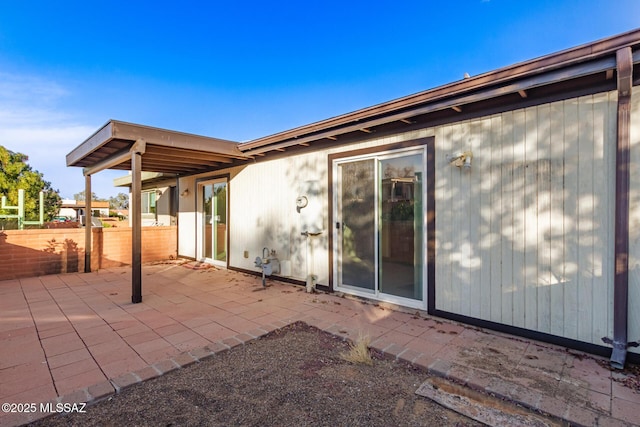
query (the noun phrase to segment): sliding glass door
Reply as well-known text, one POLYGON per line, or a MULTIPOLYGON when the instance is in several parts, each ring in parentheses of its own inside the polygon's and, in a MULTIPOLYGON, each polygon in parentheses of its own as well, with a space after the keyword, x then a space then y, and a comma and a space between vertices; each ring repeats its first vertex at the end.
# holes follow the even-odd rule
POLYGON ((425 241, 424 187, 425 156, 424 148, 333 160, 335 181, 334 218, 336 223, 334 233, 334 282, 338 290, 377 297, 384 300, 397 301, 406 304, 407 300, 413 300, 417 307, 423 302, 424 290, 425 241))
POLYGON ((375 243, 376 217, 375 180, 375 161, 371 159, 342 163, 338 166, 340 209, 337 218, 338 237, 340 246, 339 271, 342 285, 373 292, 375 288, 377 262, 376 264, 377 248, 375 243))
POLYGON ((207 262, 224 266, 226 266, 227 260, 227 208, 228 203, 227 196, 227 183, 226 179, 201 182, 198 186, 199 198, 198 206, 199 204, 199 258, 207 262))

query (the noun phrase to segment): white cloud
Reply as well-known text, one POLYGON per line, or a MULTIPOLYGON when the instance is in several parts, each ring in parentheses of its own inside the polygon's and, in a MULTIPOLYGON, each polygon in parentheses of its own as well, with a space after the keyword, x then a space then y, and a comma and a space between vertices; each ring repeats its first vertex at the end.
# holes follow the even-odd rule
MULTIPOLYGON (((84 189, 84 180, 80 169, 66 167, 66 155, 95 131, 95 127, 84 123, 67 103, 72 92, 57 82, 33 76, 20 76, 12 74, 0 73, 0 144, 12 151, 20 152, 29 156, 29 164, 44 175, 44 179, 51 182, 54 189, 59 189, 62 197, 70 197, 84 189)), ((107 197, 121 191, 113 188, 112 177, 122 175, 124 172, 104 172, 93 177, 92 182, 93 191, 100 197, 107 197)))
POLYGON ((21 103, 31 101, 38 101, 39 105, 57 101, 61 97, 69 93, 65 88, 55 82, 44 79, 34 76, 18 75, 6 73, 0 73, 0 98, 4 101, 12 101, 15 103, 21 103))

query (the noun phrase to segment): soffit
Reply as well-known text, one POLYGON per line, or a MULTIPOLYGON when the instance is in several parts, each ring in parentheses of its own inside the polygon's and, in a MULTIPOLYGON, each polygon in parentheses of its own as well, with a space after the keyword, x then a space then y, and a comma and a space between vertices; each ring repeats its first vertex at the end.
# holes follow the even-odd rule
POLYGON ((391 127, 400 128, 404 125, 408 128, 419 122, 423 124, 430 122, 430 116, 434 115, 441 121, 444 114, 452 118, 468 111, 489 106, 497 103, 516 105, 519 101, 539 95, 542 100, 553 91, 570 93, 581 87, 606 88, 608 83, 615 84, 615 51, 623 47, 630 46, 635 49, 633 58, 634 64, 640 63, 640 29, 493 71, 377 105, 240 144, 238 149, 247 155, 260 156, 295 151, 310 145, 336 145, 354 139, 354 134, 366 139, 366 135, 391 127))
MULTIPOLYGON (((90 167, 128 152, 138 140, 145 140, 145 150, 142 156, 142 171, 182 175, 195 173, 228 166, 249 159, 239 151, 236 142, 156 128, 129 123, 111 120, 66 156, 67 166, 90 167)), ((125 156, 122 161, 109 167, 109 169, 124 170, 131 170, 131 160, 125 156)))

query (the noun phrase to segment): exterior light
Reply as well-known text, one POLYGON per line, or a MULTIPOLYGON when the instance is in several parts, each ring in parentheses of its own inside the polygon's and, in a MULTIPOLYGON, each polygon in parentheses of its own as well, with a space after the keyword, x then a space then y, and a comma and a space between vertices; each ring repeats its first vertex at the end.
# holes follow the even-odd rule
POLYGON ((472 161, 473 157, 473 153, 470 151, 466 151, 462 152, 456 152, 452 154, 448 154, 446 157, 449 163, 454 166, 459 167, 457 168, 463 167, 467 170, 471 168, 472 161))

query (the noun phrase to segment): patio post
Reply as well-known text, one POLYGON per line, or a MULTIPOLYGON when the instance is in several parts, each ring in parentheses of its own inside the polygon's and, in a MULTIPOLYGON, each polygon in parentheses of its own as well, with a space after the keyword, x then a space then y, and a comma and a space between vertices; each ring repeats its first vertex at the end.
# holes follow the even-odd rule
POLYGON ((87 174, 85 177, 85 259, 84 272, 87 273, 91 272, 91 263, 92 241, 92 233, 91 210, 92 209, 91 202, 91 175, 87 174))
POLYGON ((145 150, 145 144, 144 140, 138 140, 130 150, 131 156, 132 188, 132 202, 130 208, 130 213, 132 216, 132 303, 138 303, 142 302, 142 294, 141 290, 142 286, 141 261, 141 228, 142 224, 141 219, 141 181, 142 155, 145 150))

